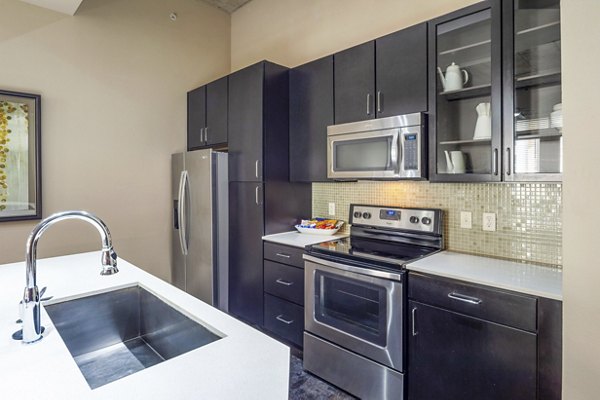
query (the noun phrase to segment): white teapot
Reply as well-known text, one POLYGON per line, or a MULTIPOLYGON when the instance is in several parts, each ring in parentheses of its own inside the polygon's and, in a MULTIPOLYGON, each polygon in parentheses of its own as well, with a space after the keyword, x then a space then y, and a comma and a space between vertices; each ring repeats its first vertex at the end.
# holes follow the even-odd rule
POLYGON ((443 87, 444 92, 462 89, 465 84, 469 81, 469 74, 465 69, 461 70, 459 66, 453 62, 447 67, 445 77, 440 67, 437 67, 438 73, 440 77, 443 87))

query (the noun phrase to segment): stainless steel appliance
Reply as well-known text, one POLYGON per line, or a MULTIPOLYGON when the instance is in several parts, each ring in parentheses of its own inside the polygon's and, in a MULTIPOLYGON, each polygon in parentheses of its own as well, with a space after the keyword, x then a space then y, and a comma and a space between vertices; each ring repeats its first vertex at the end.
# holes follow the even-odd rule
POLYGON ((443 249, 442 210, 351 205, 350 213, 351 233, 349 238, 308 246, 305 256, 305 306, 304 368, 309 371, 361 398, 370 399, 402 399, 404 394, 406 297, 406 279, 405 264, 443 249))
POLYGON ((227 154, 213 151, 209 149, 182 153, 172 154, 172 280, 174 285, 200 299, 225 311, 228 311, 228 179, 227 154))
POLYGON ((328 178, 339 179, 426 179, 427 175, 426 144, 427 146, 425 123, 426 119, 424 115, 420 113, 410 114, 337 125, 328 126, 327 131, 328 138, 327 173, 328 178))

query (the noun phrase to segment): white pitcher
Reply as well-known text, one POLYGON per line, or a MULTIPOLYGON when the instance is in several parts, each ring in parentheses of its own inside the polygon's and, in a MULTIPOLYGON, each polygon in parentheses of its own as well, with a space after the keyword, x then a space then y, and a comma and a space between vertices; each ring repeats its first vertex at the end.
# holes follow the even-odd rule
POLYGON ((482 139, 491 139, 491 105, 488 101, 487 103, 481 103, 476 106, 476 110, 478 114, 478 116, 475 127, 473 139, 475 140, 482 139))
POLYGON ((465 161, 465 157, 462 151, 444 151, 446 159, 447 167, 447 173, 466 173, 465 161))
POLYGON ((459 66, 453 62, 447 67, 445 76, 442 72, 441 68, 437 66, 437 70, 441 80, 444 92, 462 89, 465 84, 469 82, 469 74, 465 69, 461 70, 459 66))

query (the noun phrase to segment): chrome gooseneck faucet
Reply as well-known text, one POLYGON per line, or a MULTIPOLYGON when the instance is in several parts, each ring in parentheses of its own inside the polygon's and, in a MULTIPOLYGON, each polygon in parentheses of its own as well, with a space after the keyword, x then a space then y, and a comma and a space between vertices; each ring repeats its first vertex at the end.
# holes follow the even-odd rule
POLYGON ((36 280, 36 260, 37 242, 44 232, 51 226, 60 221, 70 219, 78 219, 86 221, 93 225, 97 229, 101 236, 102 242, 102 251, 101 260, 103 268, 100 275, 111 275, 118 272, 117 265, 117 255, 113 249, 111 237, 108 229, 104 222, 92 214, 82 211, 66 211, 54 214, 41 221, 33 230, 28 238, 26 246, 26 285, 23 298, 22 335, 22 341, 25 343, 32 343, 41 339, 43 330, 40 320, 40 297, 36 280))

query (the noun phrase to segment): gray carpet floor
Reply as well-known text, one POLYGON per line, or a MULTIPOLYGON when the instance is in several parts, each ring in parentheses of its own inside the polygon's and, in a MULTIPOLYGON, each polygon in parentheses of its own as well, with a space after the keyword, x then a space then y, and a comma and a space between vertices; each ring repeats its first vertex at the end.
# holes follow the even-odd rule
POLYGON ((290 366, 290 386, 289 399, 292 400, 354 400, 356 398, 337 388, 321 380, 315 376, 305 371, 302 366, 302 359, 294 355, 291 355, 290 366))

